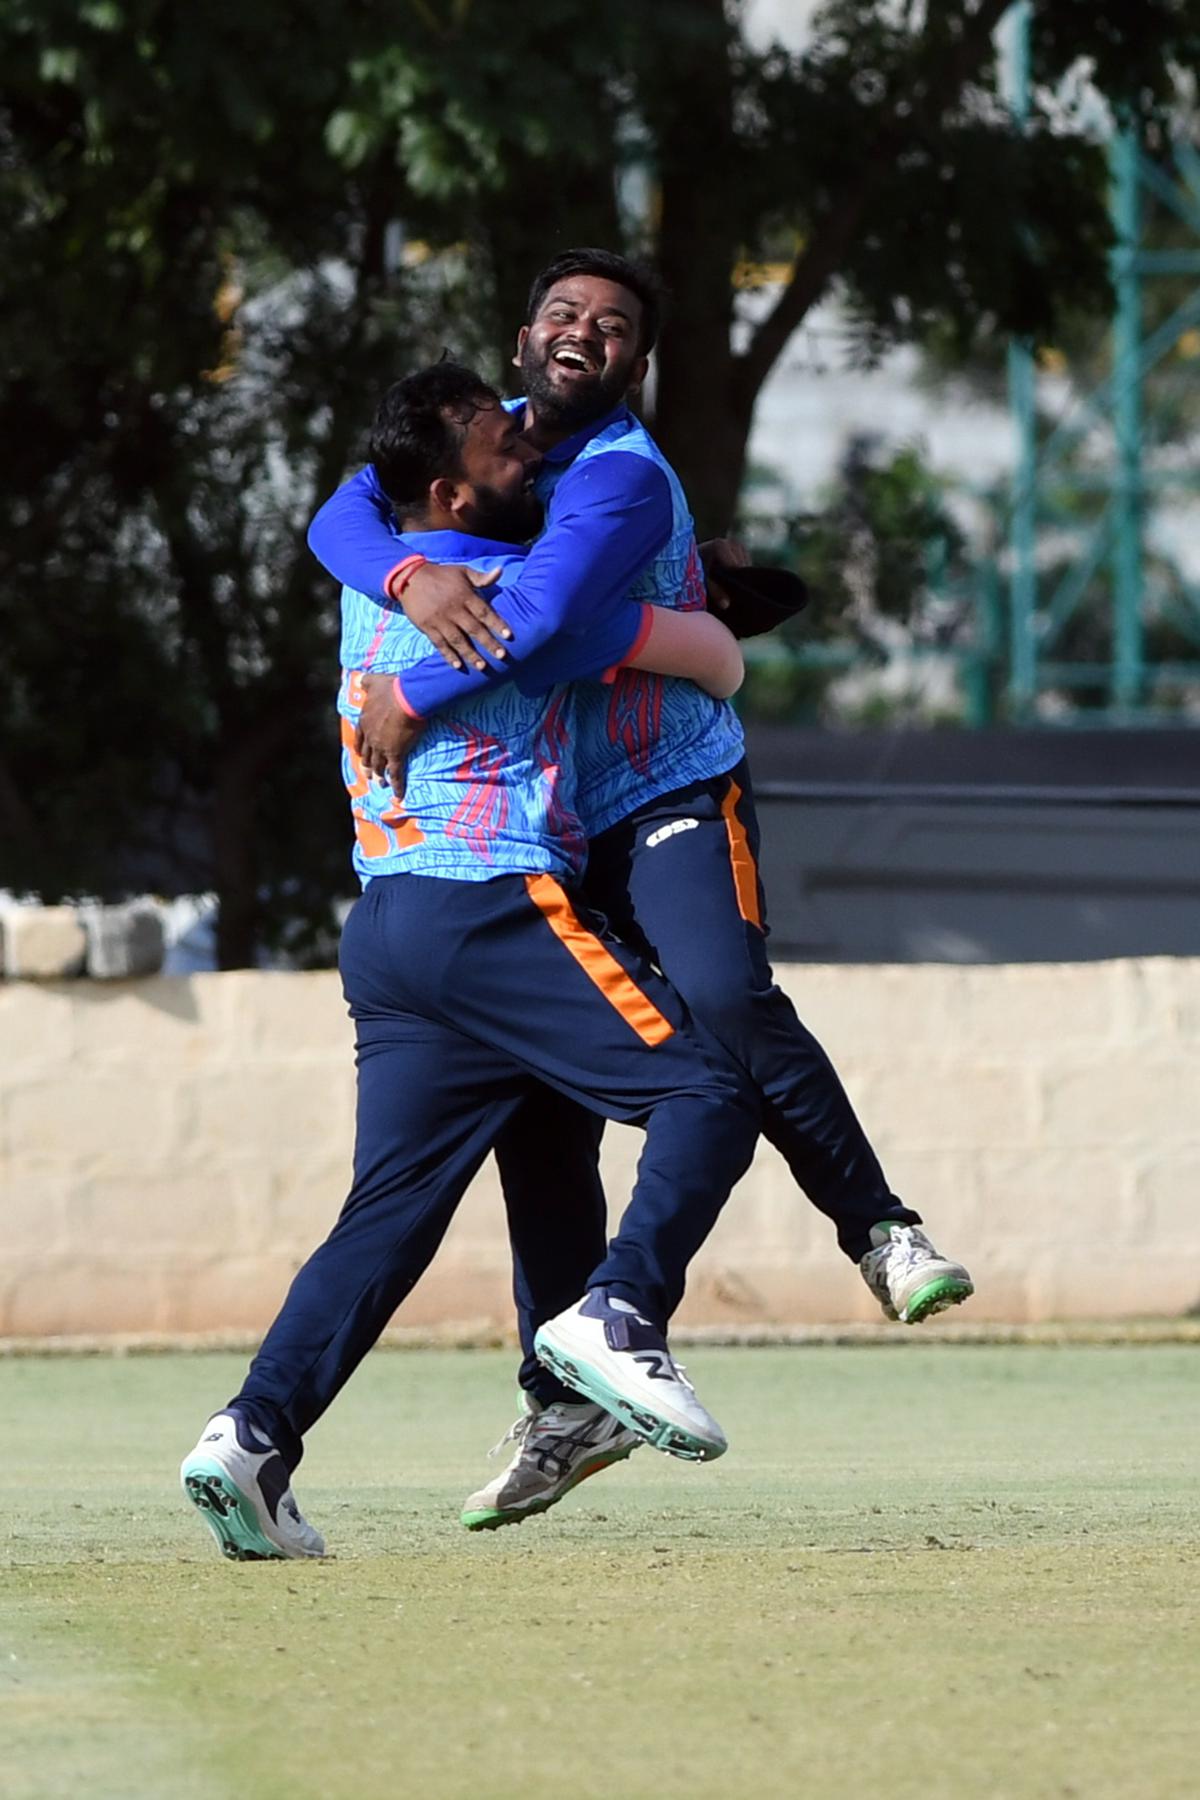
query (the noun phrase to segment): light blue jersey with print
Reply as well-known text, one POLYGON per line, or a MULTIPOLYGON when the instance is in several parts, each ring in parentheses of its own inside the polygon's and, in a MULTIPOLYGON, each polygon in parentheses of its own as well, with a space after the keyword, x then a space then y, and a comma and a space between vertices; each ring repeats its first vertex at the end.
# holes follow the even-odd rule
MULTIPOLYGON (((725 773, 739 761, 744 751, 742 726, 730 703, 713 699, 689 680, 622 669, 611 684, 577 683, 574 744, 578 810, 589 836, 596 836, 647 802, 677 788, 725 773)), ((678 477, 645 428, 624 407, 594 434, 568 462, 556 461, 552 450, 541 466, 535 486, 553 521, 555 489, 595 458, 614 451, 644 457, 657 466, 669 485, 672 510, 671 532, 663 548, 632 585, 630 598, 680 610, 699 610, 706 605, 704 578, 696 547, 692 518, 678 477)))
MULTIPOLYGON (((575 689, 562 685, 529 697, 510 681, 466 699, 429 721, 410 759, 402 808, 388 787, 368 775, 354 749, 354 728, 363 702, 360 673, 401 674, 429 655, 430 644, 397 607, 343 588, 340 656, 343 672, 338 701, 342 724, 342 768, 355 822, 354 867, 364 887, 374 876, 408 873, 480 882, 504 875, 545 872, 566 883, 578 878, 585 860, 587 840, 575 807, 575 779, 571 754, 575 689)), ((519 577, 525 554, 511 547, 449 532, 406 534, 400 548, 480 570, 500 568, 499 591, 519 577)))
MULTIPOLYGON (((676 475, 639 421, 623 406, 545 452, 535 485, 547 509, 547 528, 530 552, 522 580, 514 584, 514 619, 519 618, 511 661, 502 668, 455 673, 428 647, 403 680, 406 700, 421 716, 437 717, 446 706, 459 713, 467 695, 511 677, 529 693, 563 680, 577 679, 575 745, 578 809, 593 836, 666 792, 728 772, 744 753, 741 728, 732 706, 712 699, 689 681, 622 669, 610 687, 585 681, 588 676, 619 667, 636 644, 641 601, 687 611, 706 604, 691 515, 676 475), (530 630, 540 647, 523 657, 530 630), (590 644, 597 650, 590 666, 585 652, 590 644)), ((402 551, 388 500, 370 466, 346 483, 321 509, 310 528, 309 543, 336 578, 383 600, 402 551)))

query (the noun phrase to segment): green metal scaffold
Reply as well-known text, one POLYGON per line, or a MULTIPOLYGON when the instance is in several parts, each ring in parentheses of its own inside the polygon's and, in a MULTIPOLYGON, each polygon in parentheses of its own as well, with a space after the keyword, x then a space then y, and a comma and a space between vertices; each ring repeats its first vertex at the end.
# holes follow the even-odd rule
MULTIPOLYGON (((1145 722, 1163 680, 1200 686, 1200 660, 1157 664, 1147 659, 1144 536, 1148 495, 1180 476, 1147 468, 1142 392, 1147 373, 1200 323, 1200 288, 1195 289, 1151 334, 1144 331, 1143 284, 1147 278, 1200 274, 1200 248, 1147 249, 1143 244, 1143 198, 1149 193, 1200 239, 1200 158, 1186 142, 1173 146, 1174 174, 1146 155, 1135 127, 1119 121, 1109 147, 1114 238, 1112 273, 1115 298, 1111 375, 1039 443, 1036 357, 1032 343, 1016 339, 1008 349, 1008 390, 1015 435, 1014 473, 1007 511, 1008 632, 1003 709, 1015 722, 1035 719, 1044 694, 1104 684, 1106 705, 1088 710, 1089 721, 1145 722), (1048 578, 1041 543, 1043 527, 1063 533, 1051 493, 1092 488, 1099 482, 1108 495, 1098 517, 1089 522, 1065 572, 1048 578), (1111 608, 1108 663, 1054 661, 1053 654, 1059 636, 1085 599, 1111 608), (1101 476, 1070 468, 1066 459, 1089 436, 1112 442, 1108 468, 1101 476), (1096 583, 1103 574, 1108 576, 1098 601, 1096 583)), ((1019 0, 1006 17, 1005 98, 1019 127, 1029 115, 1031 2, 1019 0)), ((981 643, 996 637, 994 580, 984 570, 979 627, 981 643)), ((1189 594, 1191 618, 1179 621, 1200 648, 1200 597, 1189 594)))

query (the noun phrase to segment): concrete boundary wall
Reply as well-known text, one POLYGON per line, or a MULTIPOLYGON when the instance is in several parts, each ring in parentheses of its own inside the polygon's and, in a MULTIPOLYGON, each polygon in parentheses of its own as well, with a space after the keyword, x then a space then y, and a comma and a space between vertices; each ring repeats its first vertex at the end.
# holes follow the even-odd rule
MULTIPOLYGON (((116 983, 0 986, 0 1336, 261 1331, 296 1268, 329 1228, 347 1186, 353 1115, 351 1033, 335 975, 234 974, 116 983)), ((970 1263, 980 1290, 962 1319, 1011 1322, 1181 1315, 1200 1299, 1200 960, 1153 960, 1019 967, 786 967, 779 978, 836 1061, 898 1192, 923 1212, 935 1239, 970 1263)), ((861 1280, 835 1249, 829 1224, 797 1194, 781 1161, 765 1144, 695 1266, 680 1321, 699 1327, 870 1321, 874 1310, 861 1280)), ((397 1325, 505 1331, 511 1322, 508 1257, 498 1193, 490 1163, 468 1197, 434 1267, 397 1317, 397 1325)), ((639 1136, 613 1127, 604 1152, 614 1210, 628 1192, 639 1136)))

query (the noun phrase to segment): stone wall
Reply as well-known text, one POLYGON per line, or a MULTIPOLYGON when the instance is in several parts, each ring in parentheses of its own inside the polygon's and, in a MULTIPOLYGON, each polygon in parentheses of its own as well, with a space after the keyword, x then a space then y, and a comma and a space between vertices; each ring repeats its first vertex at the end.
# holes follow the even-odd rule
MULTIPOLYGON (((347 1186, 353 1111, 351 1036, 336 976, 241 973, 116 983, 2 984, 0 993, 0 1335, 257 1332, 268 1322, 295 1268, 328 1228, 347 1186)), ((1200 1298, 1200 962, 1168 959, 1064 966, 784 968, 781 979, 839 1067, 898 1192, 922 1211, 936 1240, 971 1265, 980 1290, 963 1318, 1013 1322, 1179 1314, 1200 1298)), ((831 1228, 795 1191, 780 1160, 765 1144, 695 1266, 681 1319, 695 1325, 867 1321, 875 1315, 863 1283, 833 1247, 831 1228)), ((470 1194, 434 1267, 403 1309, 398 1324, 505 1329, 511 1321, 507 1251, 491 1165, 470 1194)), ((614 1206, 627 1194, 638 1134, 613 1128, 605 1150, 614 1206)))

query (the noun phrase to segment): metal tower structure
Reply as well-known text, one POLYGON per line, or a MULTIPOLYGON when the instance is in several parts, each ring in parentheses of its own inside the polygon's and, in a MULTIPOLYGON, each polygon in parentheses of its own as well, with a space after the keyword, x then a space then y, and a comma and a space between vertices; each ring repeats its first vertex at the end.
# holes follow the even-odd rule
MULTIPOLYGON (((1109 146, 1114 237, 1112 271, 1115 300, 1109 375, 1053 429, 1041 436, 1037 412, 1038 370, 1033 344, 1017 339, 1007 352, 1009 401, 1016 441, 1013 481, 1007 508, 1007 676, 1004 709, 1016 721, 1032 719, 1045 692, 1104 685, 1106 705, 1087 714, 1119 723, 1146 718, 1164 681, 1200 683, 1200 591, 1186 589, 1173 621, 1196 648, 1196 659, 1156 664, 1146 654, 1147 583, 1145 521, 1153 495, 1167 486, 1198 485, 1196 471, 1166 468, 1151 457, 1143 413, 1145 376, 1200 325, 1200 285, 1149 333, 1144 326, 1144 286, 1156 277, 1200 276, 1200 155, 1186 142, 1173 146, 1173 171, 1146 155, 1135 128, 1119 122, 1109 146), (1108 661, 1079 663, 1054 658, 1063 633, 1084 600, 1107 613, 1108 661), (1187 247, 1155 250, 1143 243, 1147 199, 1164 206, 1197 242, 1187 247), (1076 500, 1090 492, 1102 501, 1082 521, 1076 500), (1063 573, 1063 547, 1072 544, 1063 573)), ((1031 0, 1018 0, 1006 17, 1005 97, 1019 126, 1029 112, 1031 0)), ((980 639, 996 638, 994 589, 981 598, 980 639)))

